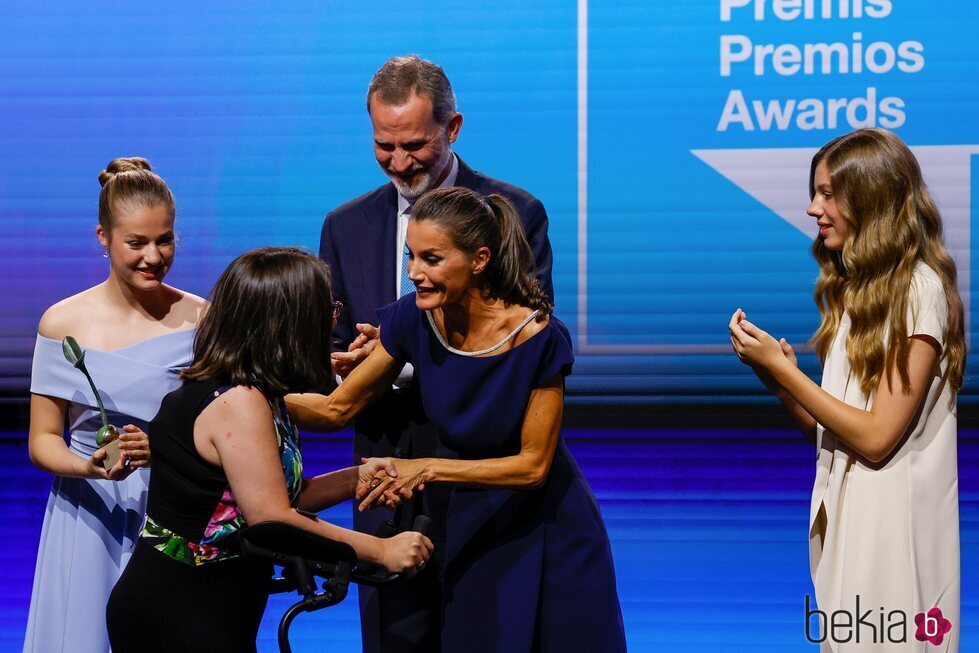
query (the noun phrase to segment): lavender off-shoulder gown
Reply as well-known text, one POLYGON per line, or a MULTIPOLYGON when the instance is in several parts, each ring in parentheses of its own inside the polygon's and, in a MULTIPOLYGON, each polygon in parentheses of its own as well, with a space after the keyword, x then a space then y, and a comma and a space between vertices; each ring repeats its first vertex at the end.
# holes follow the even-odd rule
MULTIPOLYGON (((24 651, 42 653, 85 653, 104 652, 110 650, 105 622, 105 608, 108 596, 130 557, 144 518, 150 470, 141 468, 120 482, 100 480, 55 477, 47 505, 40 538, 24 651)), ((163 396, 180 386, 179 371, 191 363, 194 330, 184 330, 155 337, 112 352, 87 349, 85 363, 100 392, 111 424, 120 428, 129 422, 143 429, 158 411, 163 396)), ((64 359, 61 342, 38 335, 34 353, 31 392, 66 400, 70 451, 87 458, 96 450, 95 435, 102 423, 93 393, 82 373, 64 359)))

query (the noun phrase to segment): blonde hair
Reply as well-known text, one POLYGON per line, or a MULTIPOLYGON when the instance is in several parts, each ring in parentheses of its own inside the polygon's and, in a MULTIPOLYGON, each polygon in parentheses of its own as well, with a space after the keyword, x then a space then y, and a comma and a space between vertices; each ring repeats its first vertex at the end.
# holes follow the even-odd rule
POLYGON ((962 386, 966 355, 963 306, 956 284, 957 269, 944 244, 941 217, 926 187, 917 161, 908 147, 892 132, 876 128, 853 131, 828 143, 813 157, 810 175, 810 196, 814 195, 815 168, 822 162, 826 163, 837 208, 848 226, 842 252, 829 251, 818 237, 811 248, 820 269, 814 294, 823 321, 812 339, 821 360, 825 360, 845 309, 852 321, 846 344, 847 356, 864 395, 871 396, 888 370, 897 369, 905 394, 910 390, 908 363, 910 347, 907 321, 908 299, 915 267, 921 261, 936 271, 944 289, 948 312, 942 357, 948 361, 945 376, 955 397, 962 386))
POLYGON ((166 206, 172 220, 175 215, 175 204, 173 196, 165 181, 155 173, 146 159, 138 157, 122 157, 112 160, 98 176, 99 181, 102 187, 99 198, 99 223, 106 234, 110 234, 115 223, 117 208, 122 205, 130 209, 134 207, 150 207, 162 204, 166 206))

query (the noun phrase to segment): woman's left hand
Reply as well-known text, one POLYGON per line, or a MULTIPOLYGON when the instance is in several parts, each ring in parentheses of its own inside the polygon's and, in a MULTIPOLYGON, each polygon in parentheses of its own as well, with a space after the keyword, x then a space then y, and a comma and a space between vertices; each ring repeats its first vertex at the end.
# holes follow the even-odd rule
POLYGON ((780 364, 788 360, 781 343, 769 334, 746 320, 744 312, 739 309, 732 315, 729 325, 732 346, 740 359, 747 364, 759 367, 770 372, 780 364))
MULTIPOLYGON (((373 490, 379 488, 388 488, 398 475, 398 471, 392 459, 382 458, 361 458, 363 464, 358 467, 358 480, 354 496, 358 500, 367 496, 373 490)), ((392 492, 388 492, 377 505, 385 505, 390 508, 397 508, 401 502, 401 496, 392 492)))
POLYGON ((119 447, 126 466, 132 469, 136 469, 149 466, 151 456, 148 435, 136 426, 128 423, 119 434, 119 447))
POLYGON ((374 474, 367 485, 362 480, 358 485, 356 496, 357 500, 363 498, 358 508, 361 511, 383 505, 387 505, 391 502, 412 499, 415 490, 420 491, 424 489, 426 464, 423 460, 403 459, 361 459, 365 462, 362 467, 373 464, 380 460, 396 469, 396 476, 392 477, 385 470, 374 474))

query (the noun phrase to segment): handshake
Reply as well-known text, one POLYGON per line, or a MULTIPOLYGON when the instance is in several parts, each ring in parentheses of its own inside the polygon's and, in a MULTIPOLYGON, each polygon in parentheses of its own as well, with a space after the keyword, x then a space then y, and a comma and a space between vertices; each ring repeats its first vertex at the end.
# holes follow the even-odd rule
POLYGON ((410 500, 416 491, 423 491, 426 483, 428 463, 427 459, 362 458, 362 464, 358 469, 358 479, 353 497, 360 502, 358 510, 362 511, 382 506, 395 509, 405 500, 410 500))

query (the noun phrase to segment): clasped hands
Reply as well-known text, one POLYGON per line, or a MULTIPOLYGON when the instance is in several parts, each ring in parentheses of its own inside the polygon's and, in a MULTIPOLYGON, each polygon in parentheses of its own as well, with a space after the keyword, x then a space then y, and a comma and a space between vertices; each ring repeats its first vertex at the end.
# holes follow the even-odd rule
POLYGON ((797 358, 792 346, 783 338, 778 340, 746 319, 746 314, 739 308, 733 314, 729 323, 730 340, 735 351, 741 361, 750 366, 761 376, 766 375, 762 379, 768 386, 772 375, 779 365, 790 364, 797 367, 797 358))
POLYGON ((416 491, 424 491, 426 466, 423 460, 384 458, 362 458, 362 464, 359 469, 359 476, 354 498, 360 501, 358 510, 362 511, 382 506, 395 509, 404 500, 410 500, 416 491))
POLYGON ((118 441, 121 454, 118 462, 108 470, 102 466, 102 461, 106 458, 107 452, 105 446, 96 450, 89 459, 87 464, 89 476, 106 480, 119 481, 126 478, 137 469, 149 466, 151 458, 148 435, 136 426, 128 423, 119 433, 118 441))
POLYGON ((379 328, 369 324, 359 323, 355 325, 359 335, 349 344, 347 352, 335 352, 331 354, 331 363, 333 372, 344 380, 352 370, 370 355, 377 345, 379 334, 379 328))

